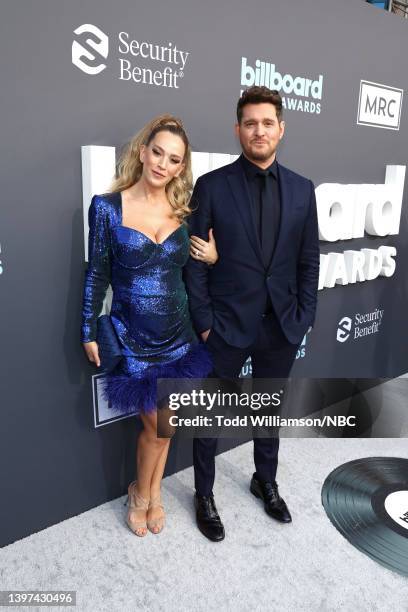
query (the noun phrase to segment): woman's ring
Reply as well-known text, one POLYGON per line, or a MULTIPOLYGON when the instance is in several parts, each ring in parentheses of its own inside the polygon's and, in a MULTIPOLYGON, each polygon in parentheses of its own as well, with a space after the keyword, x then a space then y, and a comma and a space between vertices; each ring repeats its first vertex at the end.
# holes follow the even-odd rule
POLYGON ((197 250, 195 250, 195 255, 198 256, 199 256, 199 251, 197 250))

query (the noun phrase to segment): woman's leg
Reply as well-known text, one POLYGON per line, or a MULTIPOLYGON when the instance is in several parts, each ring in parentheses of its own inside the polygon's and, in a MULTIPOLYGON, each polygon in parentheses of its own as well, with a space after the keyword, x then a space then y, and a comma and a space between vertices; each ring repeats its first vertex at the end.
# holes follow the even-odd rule
POLYGON ((161 434, 167 436, 161 440, 163 440, 163 450, 159 457, 154 471, 152 477, 150 492, 150 498, 152 499, 157 498, 160 494, 161 483, 168 455, 171 437, 175 434, 175 428, 169 424, 169 417, 173 414, 168 407, 162 407, 160 410, 160 430, 161 434))
MULTIPOLYGON (((158 503, 160 496, 160 488, 169 449, 170 438, 157 438, 157 412, 141 414, 141 417, 144 428, 141 432, 138 439, 136 460, 137 466, 137 485, 136 490, 138 494, 148 501, 155 501, 156 503, 147 513, 137 509, 139 515, 134 518, 141 521, 147 516, 147 520, 154 521, 164 517, 164 513, 162 508, 158 503)), ((174 434, 174 428, 169 429, 170 435, 174 434)), ((155 532, 160 531, 160 527, 153 527, 155 532)))
POLYGON ((161 484, 170 446, 170 440, 175 432, 175 427, 170 425, 169 418, 173 413, 166 407, 160 407, 160 426, 159 430, 161 434, 168 437, 162 439, 165 443, 162 452, 159 457, 154 471, 152 477, 150 493, 150 499, 153 505, 148 509, 147 518, 153 525, 153 532, 158 533, 161 529, 161 523, 160 519, 164 519, 164 512, 161 503, 161 484))
POLYGON ((159 458, 165 449, 165 444, 167 440, 158 439, 156 435, 156 421, 155 414, 150 415, 141 415, 144 428, 140 434, 138 439, 136 459, 137 465, 137 481, 136 485, 132 485, 133 494, 137 494, 133 498, 133 504, 129 504, 128 523, 132 530, 140 536, 146 535, 147 530, 146 526, 141 525, 146 522, 147 516, 148 504, 150 501, 150 491, 152 476, 159 458), (134 527, 139 523, 140 527, 134 527), (136 496, 139 495, 143 500, 136 496))
POLYGON ((156 499, 160 494, 161 483, 168 455, 169 448, 170 444, 170 439, 165 440, 166 443, 159 457, 154 471, 152 477, 150 491, 150 499, 156 499))
POLYGON ((165 514, 161 502, 161 483, 169 450, 170 440, 166 439, 166 443, 159 458, 152 476, 150 495, 151 507, 150 505, 147 514, 147 521, 153 524, 152 530, 157 533, 162 529, 162 521, 159 520, 164 518, 165 514))
POLYGON ((157 438, 157 414, 155 413, 141 414, 141 417, 144 427, 138 438, 137 451, 137 489, 139 494, 149 501, 151 497, 151 483, 158 463, 163 454, 164 460, 164 465, 167 456, 169 440, 164 438, 157 438))

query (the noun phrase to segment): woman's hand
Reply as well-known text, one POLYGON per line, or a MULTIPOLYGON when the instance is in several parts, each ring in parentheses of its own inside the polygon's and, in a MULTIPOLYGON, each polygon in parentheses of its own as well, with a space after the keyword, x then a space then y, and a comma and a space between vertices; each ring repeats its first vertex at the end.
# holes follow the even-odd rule
POLYGON ((100 361, 99 354, 98 345, 96 341, 92 341, 90 342, 83 343, 84 349, 86 353, 88 358, 91 362, 95 363, 98 368, 100 365, 100 361))
POLYGON ((209 329, 201 333, 201 337, 204 343, 206 342, 210 333, 211 329, 209 329))
POLYGON ((218 259, 218 255, 216 247, 216 243, 213 234, 213 230, 214 229, 210 228, 209 233, 209 238, 208 242, 194 235, 190 236, 190 254, 195 260, 204 262, 211 265, 216 263, 218 259))

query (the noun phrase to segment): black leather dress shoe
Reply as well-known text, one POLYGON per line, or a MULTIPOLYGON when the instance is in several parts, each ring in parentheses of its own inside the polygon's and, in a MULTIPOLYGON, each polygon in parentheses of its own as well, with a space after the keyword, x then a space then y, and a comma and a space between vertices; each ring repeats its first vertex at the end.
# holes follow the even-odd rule
POLYGON ((250 486, 250 490, 253 495, 263 500, 266 513, 277 520, 281 522, 287 523, 292 521, 290 513, 284 500, 279 496, 277 481, 271 482, 261 482, 257 477, 256 473, 253 474, 250 486))
POLYGON ((210 540, 213 541, 220 541, 224 539, 225 535, 224 527, 218 514, 215 504, 213 495, 207 496, 202 496, 195 494, 194 500, 196 511, 196 517, 197 525, 202 534, 210 540))

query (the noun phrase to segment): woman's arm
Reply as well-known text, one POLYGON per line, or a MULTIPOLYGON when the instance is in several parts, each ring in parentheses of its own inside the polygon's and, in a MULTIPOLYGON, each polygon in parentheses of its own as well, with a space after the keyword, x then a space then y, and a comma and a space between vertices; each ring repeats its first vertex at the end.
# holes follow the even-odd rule
POLYGON ((89 226, 88 249, 88 267, 85 274, 83 297, 81 339, 83 343, 95 342, 96 338, 97 320, 102 308, 104 298, 111 279, 111 254, 108 218, 107 202, 99 196, 93 196, 88 213, 89 226))

